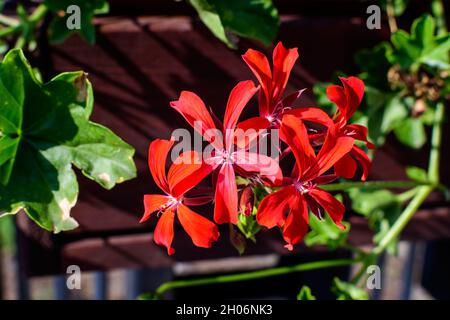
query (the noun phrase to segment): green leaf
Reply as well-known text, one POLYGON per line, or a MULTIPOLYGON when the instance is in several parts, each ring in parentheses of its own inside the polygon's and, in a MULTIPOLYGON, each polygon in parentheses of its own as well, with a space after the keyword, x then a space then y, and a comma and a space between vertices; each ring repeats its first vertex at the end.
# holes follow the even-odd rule
POLYGON ((426 140, 426 135, 424 125, 420 119, 414 118, 408 118, 402 121, 401 125, 397 126, 394 130, 396 136, 399 141, 408 146, 415 149, 419 149, 425 144, 426 140))
MULTIPOLYGON (((352 208, 355 212, 365 216, 368 220, 370 228, 375 231, 374 242, 378 244, 395 221, 402 212, 402 204, 396 195, 388 190, 367 190, 353 189, 348 192, 350 198, 352 201, 352 208)), ((397 241, 393 241, 388 248, 389 253, 395 254, 397 246, 397 241)))
POLYGON ((369 119, 368 124, 369 137, 375 144, 379 145, 383 144, 386 136, 395 128, 401 125, 404 120, 408 115, 408 107, 402 97, 397 94, 388 94, 371 87, 366 88, 366 102, 368 107, 367 111, 367 115, 369 119))
POLYGON ((369 298, 368 293, 364 290, 350 283, 342 281, 338 278, 334 278, 333 282, 332 291, 337 297, 338 300, 368 300, 369 298))
POLYGON ((121 182, 135 177, 136 171, 132 157, 135 150, 106 128, 89 120, 93 105, 93 94, 91 85, 83 72, 63 73, 45 84, 40 82, 20 50, 14 50, 9 52, 0 66, 0 91, 2 98, 0 105, 1 114, 0 123, 0 148, 2 152, 0 158, 0 211, 11 215, 23 209, 33 221, 46 230, 58 232, 75 228, 78 224, 70 215, 70 210, 76 203, 78 192, 78 184, 72 165, 76 166, 87 176, 108 189, 121 182))
POLYGON ((386 42, 383 42, 372 49, 367 49, 359 51, 355 56, 355 61, 363 73, 359 76, 364 80, 366 86, 378 88, 378 90, 389 91, 390 89, 388 82, 387 75, 389 70, 392 66, 388 58, 392 53, 392 48, 390 44, 386 42))
POLYGON ((450 68, 449 62, 450 40, 450 35, 446 34, 439 36, 435 34, 435 20, 429 15, 424 15, 413 22, 410 34, 402 30, 397 31, 392 35, 391 40, 395 48, 395 52, 391 56, 391 62, 394 64, 399 64, 402 69, 409 69, 416 72, 422 64, 428 66, 442 69, 446 69, 450 68))
POLYGON ((327 213, 324 218, 320 219, 313 214, 311 212, 309 215, 309 223, 311 230, 305 237, 304 241, 307 246, 320 245, 326 245, 333 250, 337 248, 342 245, 345 241, 347 236, 350 229, 350 224, 343 222, 343 223, 346 228, 343 230, 336 226, 327 213))
POLYGON ((235 44, 227 37, 225 29, 222 24, 220 17, 213 6, 206 0, 189 0, 189 2, 194 8, 197 12, 201 20, 210 30, 216 37, 226 44, 231 48, 235 48, 235 44))
POLYGON ((423 182, 424 183, 428 182, 428 175, 426 171, 426 170, 423 169, 418 167, 412 166, 410 166, 406 167, 406 173, 409 179, 419 182, 423 182))
POLYGON ((274 40, 278 32, 279 19, 278 12, 271 0, 229 0, 225 1, 219 0, 189 0, 189 3, 195 8, 204 24, 212 31, 215 36, 232 48, 235 48, 235 41, 230 36, 229 32, 242 37, 259 40, 266 45, 270 45, 274 40))
POLYGON ((302 287, 298 295, 297 296, 297 300, 316 300, 316 298, 313 294, 312 296, 311 289, 307 286, 302 286, 302 287))
POLYGON ((53 43, 61 43, 63 42, 74 33, 79 33, 81 37, 91 44, 95 44, 96 36, 95 27, 93 23, 93 19, 95 15, 105 14, 109 12, 109 5, 107 0, 45 0, 44 3, 54 15, 49 27, 49 40, 53 43), (67 20, 70 15, 67 12, 67 8, 72 5, 77 5, 80 9, 81 16, 80 17, 80 29, 70 30, 67 26, 67 20))
POLYGON ((15 239, 15 229, 14 222, 12 218, 12 216, 6 216, 1 219, 0 220, 0 249, 3 250, 8 250, 10 251, 14 249, 15 239))

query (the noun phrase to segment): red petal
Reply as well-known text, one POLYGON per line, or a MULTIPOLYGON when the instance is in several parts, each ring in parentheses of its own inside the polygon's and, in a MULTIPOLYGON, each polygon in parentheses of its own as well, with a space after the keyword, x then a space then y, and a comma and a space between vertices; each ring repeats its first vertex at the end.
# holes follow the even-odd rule
POLYGON ((336 85, 331 85, 327 87, 326 92, 328 98, 331 102, 335 103, 338 108, 343 115, 345 116, 346 112, 347 100, 344 89, 342 86, 336 85))
POLYGON ((357 167, 357 165, 355 161, 350 155, 351 154, 345 154, 340 160, 336 162, 334 166, 335 174, 340 177, 347 178, 345 179, 350 179, 354 177, 357 167))
POLYGON ((297 197, 296 205, 291 210, 287 218, 283 228, 283 238, 287 243, 286 248, 291 251, 294 245, 300 242, 304 237, 308 231, 308 223, 309 219, 308 214, 308 208, 305 201, 303 197, 297 197))
POLYGON ((290 74, 295 63, 299 56, 297 48, 287 49, 279 42, 275 48, 273 52, 273 80, 272 101, 276 103, 282 96, 289 78, 290 74))
POLYGON ((195 93, 187 91, 183 91, 180 96, 179 100, 171 102, 170 105, 181 114, 192 127, 203 136, 207 141, 212 142, 214 146, 218 148, 222 148, 221 142, 216 139, 218 133, 215 124, 204 103, 195 93), (194 123, 199 122, 201 123, 201 127, 194 123), (205 134, 207 130, 209 130, 209 134, 205 134), (216 135, 214 135, 214 131, 216 131, 216 135))
POLYGON ((347 105, 346 120, 350 119, 360 104, 363 98, 364 94, 364 82, 356 77, 347 77, 349 78, 339 77, 344 87, 347 100, 347 105))
POLYGON ((174 143, 174 141, 165 140, 161 139, 155 139, 150 145, 148 155, 148 162, 150 171, 155 182, 161 190, 169 194, 169 189, 166 176, 166 170, 165 166, 167 157, 170 150, 174 143))
POLYGON ((333 124, 333 121, 327 113, 322 110, 318 108, 312 107, 306 107, 304 108, 297 108, 289 110, 284 113, 285 115, 288 114, 293 115, 299 118, 304 121, 309 121, 321 124, 328 127, 329 126, 333 124))
POLYGON ((257 89, 252 81, 241 81, 234 87, 229 96, 225 112, 224 121, 224 129, 234 129, 237 123, 237 121, 243 109, 256 92, 257 89))
POLYGON ((290 204, 296 201, 296 197, 297 191, 293 186, 288 186, 279 190, 264 197, 260 204, 258 208, 256 217, 259 224, 268 228, 272 228, 276 226, 281 227, 284 223, 286 218, 285 215, 289 208, 290 204))
POLYGON ((343 85, 343 87, 335 85, 330 85, 327 89, 327 95, 330 101, 334 102, 337 106, 341 114, 345 119, 345 120, 349 120, 356 110, 360 104, 362 100, 364 93, 364 85, 363 81, 355 77, 351 77, 347 78, 341 77, 340 79, 343 85))
POLYGON ((361 180, 365 181, 367 178, 369 174, 371 168, 371 164, 372 164, 370 159, 364 151, 359 148, 355 146, 352 149, 351 153, 361 165, 363 170, 363 172, 361 180))
POLYGON ((213 242, 217 240, 219 236, 219 232, 217 226, 212 222, 188 208, 187 206, 183 205, 179 205, 177 211, 177 215, 180 222, 184 229, 188 234, 191 238, 193 242, 196 246, 206 248, 210 248, 213 242))
POLYGON ((341 229, 345 229, 345 226, 341 222, 345 212, 345 206, 335 198, 329 193, 319 188, 315 188, 309 190, 308 194, 317 201, 320 206, 324 208, 324 209, 328 214, 336 225, 341 229))
POLYGON ((180 155, 180 157, 176 159, 170 168, 168 174, 168 183, 171 193, 174 197, 178 197, 185 193, 194 187, 208 175, 212 171, 213 167, 203 162, 197 152, 193 151, 188 151, 180 155))
POLYGON ((349 153, 353 146, 354 140, 348 137, 341 137, 335 138, 332 133, 328 133, 326 138, 324 144, 319 152, 317 156, 318 172, 318 176, 324 173, 328 170, 338 161, 346 154, 349 153))
POLYGON ((237 188, 233 166, 230 164, 224 164, 221 168, 219 173, 217 179, 215 194, 215 203, 214 218, 215 222, 219 224, 226 223, 231 223, 236 224, 238 216, 238 201, 237 188))
POLYGON ((364 126, 356 124, 349 124, 351 125, 346 125, 345 130, 345 134, 357 140, 366 142, 366 144, 369 149, 373 149, 375 147, 372 143, 368 141, 368 129, 364 126))
POLYGON ((298 90, 290 94, 279 101, 277 107, 279 106, 284 109, 284 108, 288 107, 292 107, 292 106, 295 102, 302 94, 306 89, 305 87, 304 89, 298 90))
POLYGON ((237 126, 237 130, 235 131, 234 142, 239 148, 246 148, 251 145, 252 142, 262 133, 269 127, 271 123, 266 118, 260 117, 254 117, 241 122, 237 126))
POLYGON ((249 49, 242 57, 254 74, 261 86, 261 90, 259 96, 259 109, 261 117, 265 117, 269 115, 269 104, 271 100, 272 75, 269 63, 265 55, 257 50, 249 49))
POLYGON ((315 154, 313 149, 310 144, 307 132, 302 120, 292 115, 285 115, 282 120, 282 124, 280 130, 280 135, 285 142, 289 145, 296 159, 296 162, 299 170, 299 176, 302 176, 306 170, 312 166, 315 162, 315 154))
POLYGON ((155 229, 154 234, 154 240, 156 244, 160 245, 164 245, 167 249, 168 255, 171 255, 175 253, 175 249, 171 247, 174 235, 174 210, 168 210, 163 213, 158 222, 155 229))
POLYGON ((169 199, 167 196, 161 195, 157 195, 154 194, 150 195, 144 195, 144 205, 145 211, 143 216, 140 221, 140 223, 144 222, 149 219, 152 213, 160 209, 161 209, 162 206, 166 204, 169 199))
POLYGON ((233 154, 235 163, 237 166, 246 172, 251 173, 256 173, 268 179, 274 184, 281 181, 283 177, 282 172, 279 166, 278 161, 267 156, 255 153, 243 152, 237 152, 233 154))

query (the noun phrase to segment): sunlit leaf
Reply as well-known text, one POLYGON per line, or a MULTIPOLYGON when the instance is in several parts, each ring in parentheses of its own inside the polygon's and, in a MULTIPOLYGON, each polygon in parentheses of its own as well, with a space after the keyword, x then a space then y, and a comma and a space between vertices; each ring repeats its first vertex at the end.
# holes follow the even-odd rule
POLYGON ((13 214, 22 209, 41 227, 50 231, 58 232, 75 228, 78 224, 70 215, 71 208, 76 204, 78 192, 78 184, 72 165, 76 166, 87 176, 109 190, 116 184, 135 177, 136 171, 133 160, 134 149, 105 127, 89 121, 93 105, 93 94, 91 85, 83 72, 62 73, 44 85, 37 77, 20 50, 13 50, 8 53, 0 66, 0 130, 1 134, 0 143, 0 212, 13 214))

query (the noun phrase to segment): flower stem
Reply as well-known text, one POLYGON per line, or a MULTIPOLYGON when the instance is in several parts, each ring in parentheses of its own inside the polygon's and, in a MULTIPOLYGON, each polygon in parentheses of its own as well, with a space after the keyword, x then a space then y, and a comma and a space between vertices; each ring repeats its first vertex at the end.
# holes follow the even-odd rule
POLYGON ((346 190, 355 188, 362 189, 375 189, 398 188, 413 188, 421 186, 429 186, 434 184, 430 183, 413 181, 368 181, 366 182, 345 182, 319 186, 322 189, 328 191, 335 191, 346 190))
POLYGON ((391 34, 396 32, 398 28, 395 16, 394 8, 392 0, 387 0, 386 7, 386 12, 388 17, 388 21, 389 27, 391 34))
MULTIPOLYGON (((439 186, 440 149, 442 141, 442 124, 444 119, 445 103, 439 102, 436 107, 432 132, 430 158, 429 156, 428 177, 432 184, 423 186, 418 189, 417 193, 380 242, 372 251, 375 256, 379 256, 387 248, 390 243, 400 235, 404 228, 432 191, 439 186)), ((366 261, 352 281, 352 282, 357 283, 363 275, 368 265, 366 261)))
POLYGON ((442 141, 442 124, 444 120, 444 115, 445 107, 443 102, 438 102, 436 107, 434 119, 432 135, 430 156, 429 160, 428 177, 431 182, 437 185, 439 184, 439 178, 440 156, 440 148, 442 141))
POLYGON ((438 35, 442 35, 446 33, 447 31, 443 1, 441 0, 432 0, 431 5, 431 10, 433 14, 436 19, 436 23, 438 32, 438 35))
POLYGON ((200 279, 171 281, 164 283, 156 289, 156 296, 162 296, 166 291, 177 288, 197 286, 221 283, 228 283, 232 282, 245 281, 262 278, 270 277, 292 273, 312 270, 335 267, 346 266, 356 263, 354 259, 338 259, 334 260, 329 260, 304 263, 292 266, 274 268, 249 272, 204 278, 200 279))
POLYGON ((373 249, 373 253, 376 255, 380 255, 394 239, 396 239, 412 217, 417 211, 422 204, 433 190, 433 187, 428 186, 420 188, 416 195, 402 213, 379 243, 378 246, 373 249))

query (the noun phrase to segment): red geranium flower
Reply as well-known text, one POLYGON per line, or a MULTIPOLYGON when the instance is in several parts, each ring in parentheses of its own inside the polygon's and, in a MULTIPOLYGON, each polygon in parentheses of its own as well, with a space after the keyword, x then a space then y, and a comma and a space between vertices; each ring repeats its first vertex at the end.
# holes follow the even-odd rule
POLYGON ((199 161, 197 153, 193 151, 185 153, 171 165, 167 175, 165 167, 167 156, 175 141, 157 139, 150 144, 148 157, 148 161, 151 174, 155 182, 161 190, 165 192, 165 195, 153 194, 144 196, 144 202, 145 212, 140 222, 143 222, 150 218, 151 214, 155 212, 161 214, 154 233, 154 240, 157 244, 165 246, 169 255, 172 255, 175 251, 171 246, 174 235, 174 220, 176 212, 181 225, 191 238, 193 242, 196 246, 207 248, 211 247, 212 243, 218 239, 219 233, 217 226, 212 222, 188 208, 184 203, 186 201, 185 194, 202 180, 211 170, 208 165, 199 161))
POLYGON ((235 169, 244 175, 258 173, 272 181, 282 178, 282 174, 277 162, 269 157, 256 153, 252 153, 245 149, 235 150, 235 143, 236 136, 235 131, 238 119, 244 107, 258 90, 251 81, 244 81, 237 84, 230 94, 226 108, 223 125, 219 124, 220 129, 216 127, 216 123, 208 112, 204 103, 195 93, 183 91, 177 101, 171 102, 171 106, 183 115, 187 122, 215 147, 211 155, 203 160, 210 165, 212 170, 218 168, 215 190, 215 200, 214 219, 216 223, 231 223, 236 224, 238 220, 238 198, 235 174, 235 169), (201 128, 195 123, 201 121, 201 128), (213 133, 218 131, 222 133, 219 135, 213 133))
MULTIPOLYGON (((328 86, 327 93, 329 100, 336 104, 337 110, 333 118, 340 135, 351 137, 357 140, 365 142, 369 150, 375 146, 367 140, 368 132, 366 127, 356 124, 347 124, 357 109, 361 102, 364 94, 364 82, 356 77, 347 77, 349 78, 340 77, 343 86, 333 85, 328 86)), ((355 174, 357 167, 357 161, 361 164, 363 171, 362 180, 366 180, 370 170, 371 162, 366 153, 357 146, 353 146, 351 152, 343 157, 341 160, 336 163, 335 168, 336 174, 345 178, 352 178, 355 174)))
POLYGON ((259 94, 259 109, 260 119, 255 118, 247 120, 256 123, 265 128, 270 125, 278 126, 281 120, 284 109, 289 106, 299 97, 303 90, 300 90, 290 95, 284 99, 282 97, 292 69, 299 55, 297 48, 287 49, 279 41, 273 52, 273 73, 270 67, 269 61, 263 53, 250 48, 242 57, 254 74, 261 86, 261 90, 259 94))
POLYGON ((295 244, 301 241, 308 230, 308 209, 321 218, 321 207, 325 210, 337 226, 344 228, 341 222, 346 208, 330 194, 316 186, 330 182, 337 177, 333 175, 322 175, 351 150, 354 142, 353 138, 338 135, 335 126, 331 125, 328 129, 326 139, 317 155, 310 143, 306 127, 301 119, 293 115, 285 115, 282 120, 281 130, 296 159, 296 165, 290 178, 285 178, 281 189, 267 196, 261 201, 257 213, 257 220, 259 224, 270 228, 277 226, 282 228, 284 238, 287 243, 286 247, 291 250, 295 244))

